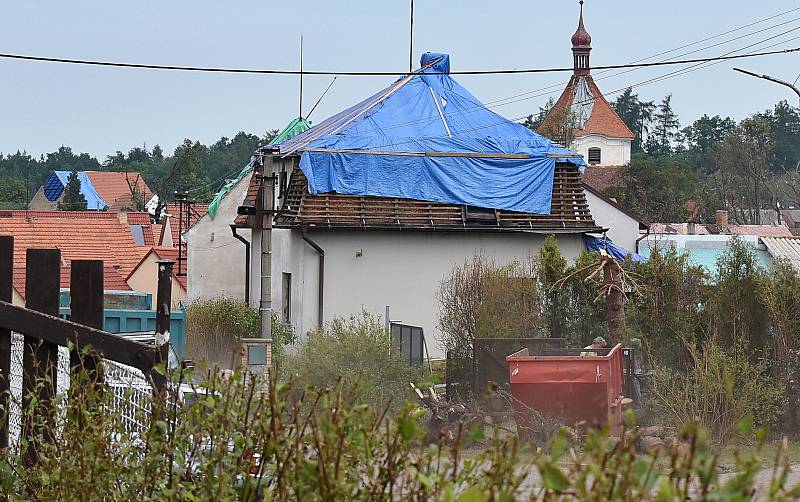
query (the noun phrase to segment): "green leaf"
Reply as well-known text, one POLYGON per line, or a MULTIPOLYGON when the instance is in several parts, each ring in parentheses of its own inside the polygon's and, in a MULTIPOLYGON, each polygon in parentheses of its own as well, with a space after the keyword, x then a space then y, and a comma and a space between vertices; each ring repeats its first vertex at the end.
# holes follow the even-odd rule
POLYGON ((567 434, 565 428, 559 428, 556 432, 551 444, 550 457, 555 461, 559 460, 563 455, 566 450, 567 446, 567 434))
POLYGON ((546 489, 556 490, 560 491, 569 488, 570 482, 564 473, 552 462, 548 460, 544 460, 537 464, 542 478, 542 487, 546 489))
POLYGON ((457 502, 486 502, 488 499, 487 495, 480 489, 474 486, 465 491, 457 498, 457 502))
POLYGON ((754 421, 752 415, 748 414, 740 420, 737 424, 737 428, 740 433, 745 436, 750 435, 753 430, 753 425, 754 421))

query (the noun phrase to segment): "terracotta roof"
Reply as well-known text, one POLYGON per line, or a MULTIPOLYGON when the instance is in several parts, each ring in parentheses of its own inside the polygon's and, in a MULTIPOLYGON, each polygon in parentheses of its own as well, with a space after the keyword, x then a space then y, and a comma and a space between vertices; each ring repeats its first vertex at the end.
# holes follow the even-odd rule
POLYGON ((153 192, 146 184, 143 177, 138 172, 127 172, 85 171, 94 188, 101 197, 108 203, 109 207, 112 211, 129 207, 132 198, 130 185, 136 185, 143 194, 146 202, 153 196, 153 192))
MULTIPOLYGON (((555 173, 551 214, 547 215, 469 208, 460 205, 395 198, 348 195, 331 193, 314 195, 308 194, 307 181, 300 169, 295 169, 292 174, 284 203, 276 222, 277 226, 315 228, 402 229, 411 229, 451 231, 509 231, 543 233, 577 233, 600 231, 590 213, 577 170, 573 165, 557 164, 555 173)), ((254 199, 246 202, 254 203, 254 199)))
MULTIPOLYGON (((592 112, 583 129, 573 132, 577 138, 591 134, 597 134, 609 137, 634 139, 635 135, 606 100, 590 75, 585 75, 590 92, 595 97, 595 101, 592 112)), ((563 117, 563 112, 571 107, 574 98, 575 88, 580 77, 574 74, 558 100, 545 118, 539 129, 541 131, 549 129, 548 123, 560 115, 553 113, 559 111, 563 117)))
POLYGON ((603 166, 587 165, 581 181, 590 186, 596 191, 603 192, 611 188, 620 187, 624 185, 624 180, 623 175, 625 166, 603 166))
MULTIPOLYGON (((695 224, 694 235, 717 235, 723 233, 733 235, 767 237, 793 237, 792 233, 787 227, 780 225, 729 225, 722 230, 715 224, 695 224)), ((650 225, 650 233, 655 234, 669 234, 688 235, 688 223, 655 223, 650 225)))
POLYGON ((57 248, 61 250, 62 258, 61 287, 69 287, 69 266, 72 260, 84 259, 103 260, 105 265, 104 285, 106 289, 130 289, 124 279, 139 261, 141 251, 134 243, 128 225, 118 221, 116 217, 108 218, 98 218, 94 212, 82 212, 71 217, 45 215, 38 215, 35 211, 27 212, 27 216, 15 215, 26 211, 0 211, 0 235, 10 235, 14 237, 15 246, 14 271, 14 287, 24 298, 26 249, 31 248, 57 248))

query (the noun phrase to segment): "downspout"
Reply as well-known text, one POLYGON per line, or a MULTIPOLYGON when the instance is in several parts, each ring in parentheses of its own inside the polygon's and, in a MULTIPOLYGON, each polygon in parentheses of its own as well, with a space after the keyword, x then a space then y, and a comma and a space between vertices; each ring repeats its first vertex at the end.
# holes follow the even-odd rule
POLYGON ((640 241, 646 238, 650 235, 650 225, 647 225, 647 228, 645 234, 635 240, 635 251, 638 255, 639 253, 639 247, 640 241))
POLYGON ((317 251, 319 258, 318 287, 318 327, 321 331, 323 327, 324 288, 325 268, 324 260, 325 256, 325 252, 318 244, 308 237, 304 230, 301 234, 304 241, 317 251))
POLYGON ((243 237, 237 233, 237 229, 236 225, 230 225, 233 237, 242 242, 245 246, 245 301, 248 305, 250 301, 250 251, 251 247, 250 242, 243 237))

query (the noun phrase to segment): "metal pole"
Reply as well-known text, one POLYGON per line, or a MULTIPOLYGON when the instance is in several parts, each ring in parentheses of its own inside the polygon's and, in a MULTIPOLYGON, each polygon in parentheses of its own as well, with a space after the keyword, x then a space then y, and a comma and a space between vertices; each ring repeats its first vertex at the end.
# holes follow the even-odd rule
POLYGON ((411 73, 413 68, 413 31, 414 9, 414 0, 411 0, 410 5, 410 27, 409 50, 409 73, 411 73))
POLYGON ((300 43, 300 71, 299 80, 300 78, 299 87, 299 117, 303 117, 303 35, 301 32, 300 43))
POLYGON ((788 87, 794 91, 798 96, 799 101, 800 99, 800 89, 793 84, 783 80, 764 74, 760 74, 746 70, 738 68, 733 68, 733 70, 744 74, 763 79, 788 87))

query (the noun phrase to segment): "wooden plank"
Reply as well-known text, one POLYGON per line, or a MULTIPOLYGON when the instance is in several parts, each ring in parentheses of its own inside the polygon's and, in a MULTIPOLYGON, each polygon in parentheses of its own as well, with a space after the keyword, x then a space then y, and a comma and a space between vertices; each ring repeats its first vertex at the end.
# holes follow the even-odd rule
MULTIPOLYGON (((7 447, 9 443, 9 417, 8 408, 10 389, 11 355, 11 330, 4 326, 0 326, 0 449, 7 447)), ((11 302, 13 295, 13 236, 0 236, 0 301, 11 302)))
MULTIPOLYGON (((70 296, 71 300, 70 311, 70 317, 72 322, 99 329, 103 329, 104 315, 104 275, 103 262, 98 260, 76 260, 71 263, 70 296)), ((84 357, 80 349, 76 349, 71 352, 70 357, 71 374, 76 376, 85 369, 89 384, 97 385, 103 382, 102 368, 98 357, 90 355, 84 357)))
MULTIPOLYGON (((332 153, 341 153, 362 154, 381 155, 402 156, 425 157, 451 157, 474 158, 494 158, 517 159, 525 159, 532 158, 527 154, 512 154, 490 153, 454 152, 405 152, 383 151, 337 149, 308 148, 301 151, 332 153)), ((557 157, 562 159, 562 156, 557 157)))
POLYGON ((94 349, 104 357, 126 365, 135 367, 147 374, 151 371, 156 359, 154 347, 129 340, 121 336, 78 324, 50 315, 42 313, 0 301, 0 317, 4 327, 19 333, 33 333, 38 337, 52 344, 66 345, 70 342, 81 348, 91 345, 94 349))
MULTIPOLYGON (((58 344, 43 338, 39 330, 25 331, 16 329, 13 323, 7 322, 5 316, 1 316, 4 320, 6 327, 24 334, 23 355, 22 400, 22 439, 27 441, 27 448, 22 452, 24 465, 31 466, 38 462, 39 441, 50 442, 54 441, 53 433, 55 429, 53 401, 56 395, 56 390, 58 371, 58 344)), ((59 249, 28 249, 26 256, 26 306, 29 312, 39 312, 43 315, 57 316, 59 311, 61 255, 59 249)))

